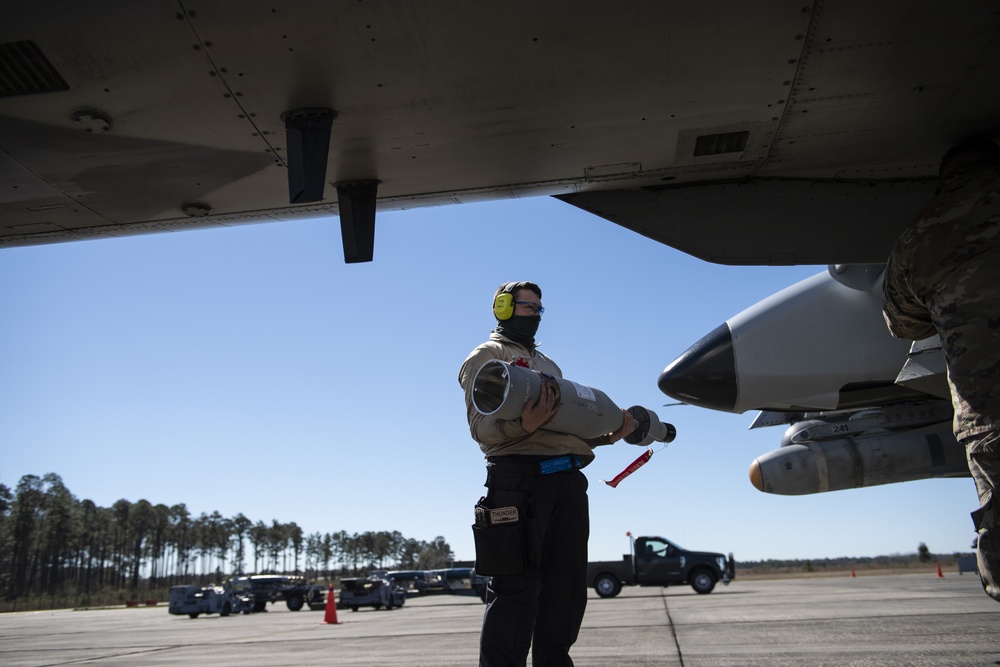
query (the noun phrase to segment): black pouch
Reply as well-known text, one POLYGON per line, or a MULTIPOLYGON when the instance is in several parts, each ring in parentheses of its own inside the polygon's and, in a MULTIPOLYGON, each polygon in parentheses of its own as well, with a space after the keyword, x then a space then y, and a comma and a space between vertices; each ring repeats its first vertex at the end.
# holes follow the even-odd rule
POLYGON ((476 552, 475 572, 487 576, 517 576, 526 573, 526 560, 524 542, 524 507, 513 506, 497 508, 489 508, 485 497, 481 497, 475 508, 475 523, 472 525, 476 552))

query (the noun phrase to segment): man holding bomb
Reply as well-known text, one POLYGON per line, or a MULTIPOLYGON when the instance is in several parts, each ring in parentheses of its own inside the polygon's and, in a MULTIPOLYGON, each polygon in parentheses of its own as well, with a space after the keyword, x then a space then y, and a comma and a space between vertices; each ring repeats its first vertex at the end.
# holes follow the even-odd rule
POLYGON ((612 444, 637 428, 631 415, 623 409, 623 424, 616 432, 591 440, 542 428, 560 410, 557 384, 543 381, 538 397, 528 401, 518 419, 504 419, 478 412, 473 401, 475 373, 489 360, 499 360, 561 378, 561 369, 537 348, 534 337, 544 312, 541 288, 532 282, 511 282, 501 285, 494 295, 493 312, 498 324, 487 341, 473 350, 462 365, 458 379, 464 390, 471 435, 487 458, 487 492, 477 509, 477 572, 492 576, 480 640, 480 667, 525 665, 530 648, 534 666, 572 666, 569 650, 576 641, 586 606, 589 526, 588 481, 580 471, 594 459, 594 446, 612 444))

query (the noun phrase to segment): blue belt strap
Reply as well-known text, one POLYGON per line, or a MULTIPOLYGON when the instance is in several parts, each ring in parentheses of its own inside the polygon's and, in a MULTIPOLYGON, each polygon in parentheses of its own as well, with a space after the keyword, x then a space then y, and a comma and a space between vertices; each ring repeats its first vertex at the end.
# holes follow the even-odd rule
POLYGON ((539 462, 540 474, 549 474, 583 467, 582 462, 577 455, 566 455, 558 457, 544 460, 539 462))

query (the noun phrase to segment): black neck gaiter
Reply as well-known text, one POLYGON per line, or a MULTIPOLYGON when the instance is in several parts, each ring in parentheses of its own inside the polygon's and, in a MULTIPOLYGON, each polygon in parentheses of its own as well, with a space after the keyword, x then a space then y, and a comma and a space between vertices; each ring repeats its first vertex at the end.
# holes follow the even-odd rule
POLYGON ((496 331, 516 342, 521 344, 530 349, 534 349, 534 336, 540 324, 541 317, 537 315, 533 316, 515 316, 503 321, 499 321, 496 327, 496 331))

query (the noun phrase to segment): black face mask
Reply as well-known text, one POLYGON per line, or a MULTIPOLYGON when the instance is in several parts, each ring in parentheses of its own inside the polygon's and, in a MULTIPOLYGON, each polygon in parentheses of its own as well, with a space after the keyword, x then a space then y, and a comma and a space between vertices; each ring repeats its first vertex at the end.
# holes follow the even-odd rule
POLYGON ((534 346, 534 336, 537 331, 542 317, 538 315, 532 316, 517 316, 515 315, 506 320, 498 322, 496 331, 516 342, 530 348, 534 346))

